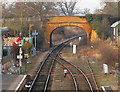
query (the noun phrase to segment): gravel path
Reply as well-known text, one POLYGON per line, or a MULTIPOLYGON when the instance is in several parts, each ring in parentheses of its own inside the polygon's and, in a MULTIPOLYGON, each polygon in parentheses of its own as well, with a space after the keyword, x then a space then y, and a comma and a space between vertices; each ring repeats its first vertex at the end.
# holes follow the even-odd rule
POLYGON ((57 63, 54 71, 54 74, 52 83, 51 90, 58 91, 56 90, 61 91, 59 90, 63 91, 61 90, 66 90, 70 92, 70 91, 74 92, 72 91, 75 90, 74 85, 72 78, 72 77, 67 76, 71 74, 67 74, 65 78, 64 77, 63 73, 64 75, 63 71, 64 71, 63 65, 62 67, 61 65, 57 63))

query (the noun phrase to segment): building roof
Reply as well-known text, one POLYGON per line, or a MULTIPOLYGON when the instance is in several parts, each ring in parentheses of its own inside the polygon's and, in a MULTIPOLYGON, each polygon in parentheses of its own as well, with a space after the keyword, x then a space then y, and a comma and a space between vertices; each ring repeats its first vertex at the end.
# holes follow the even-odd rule
POLYGON ((116 27, 119 23, 120 25, 120 20, 116 22, 111 25, 111 27, 116 27))
POLYGON ((8 27, 0 27, 0 31, 2 34, 8 32, 8 27))
MULTIPOLYGON (((13 46, 13 43, 19 38, 17 37, 6 37, 8 38, 3 38, 4 42, 4 46, 13 46)), ((28 40, 26 39, 30 37, 23 37, 23 39, 28 40)))

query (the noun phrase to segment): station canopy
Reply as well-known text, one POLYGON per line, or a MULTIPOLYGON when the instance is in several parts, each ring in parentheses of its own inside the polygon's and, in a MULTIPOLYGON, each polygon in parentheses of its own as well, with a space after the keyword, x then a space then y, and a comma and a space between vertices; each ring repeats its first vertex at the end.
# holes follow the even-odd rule
POLYGON ((120 20, 116 22, 111 25, 111 27, 115 27, 120 24, 120 20))
POLYGON ((0 27, 0 33, 3 34, 8 32, 8 27, 0 27))

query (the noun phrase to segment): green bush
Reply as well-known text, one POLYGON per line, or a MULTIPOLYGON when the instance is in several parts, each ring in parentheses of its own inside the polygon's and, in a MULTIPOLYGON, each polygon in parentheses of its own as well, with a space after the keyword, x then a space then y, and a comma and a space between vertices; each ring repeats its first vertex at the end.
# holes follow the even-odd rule
POLYGON ((91 29, 96 30, 97 33, 100 38, 102 38, 102 36, 104 36, 103 39, 106 39, 112 35, 113 34, 109 34, 111 33, 110 30, 111 32, 110 27, 110 15, 105 15, 101 14, 97 15, 99 14, 88 14, 87 13, 86 18, 91 27, 91 29))

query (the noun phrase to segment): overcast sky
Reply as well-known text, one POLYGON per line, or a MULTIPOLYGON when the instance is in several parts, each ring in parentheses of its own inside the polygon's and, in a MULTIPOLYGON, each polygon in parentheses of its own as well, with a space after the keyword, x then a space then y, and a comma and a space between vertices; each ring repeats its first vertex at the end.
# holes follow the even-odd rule
MULTIPOLYGON (((94 13, 94 11, 95 9, 100 9, 103 8, 104 6, 103 4, 101 4, 102 1, 106 1, 106 2, 113 2, 113 0, 77 0, 78 2, 76 6, 78 9, 84 9, 84 8, 87 8, 90 9, 90 11, 91 13, 94 13)), ((67 1, 67 0, 0 0, 0 1, 9 1, 9 2, 16 2, 17 1, 17 2, 21 2, 21 1, 34 2, 36 1, 36 2, 55 2, 55 1, 67 1)), ((115 0, 115 1, 120 1, 120 0, 115 0)), ((71 1, 71 0, 68 0, 68 1, 71 1)), ((72 0, 73 2, 74 0, 72 0)), ((75 1, 76 1, 76 0, 75 1)))
POLYGON ((90 9, 90 12, 93 13, 95 9, 99 9, 103 8, 104 5, 101 5, 101 0, 79 0, 79 5, 78 3, 76 7, 80 8, 81 9, 87 8, 90 9))
MULTIPOLYGON (((76 6, 77 8, 84 9, 84 8, 87 8, 90 9, 90 12, 92 12, 93 13, 95 9, 97 9, 100 8, 101 6, 100 6, 101 0, 77 0, 78 2, 76 6)), ((57 1, 57 0, 2 0, 2 1, 9 1, 9 2, 14 2, 17 1, 17 2, 21 2, 22 1, 34 2, 34 1, 38 1, 38 2, 47 2, 48 1, 50 2, 50 1, 57 1)), ((62 0, 58 0, 58 1, 62 1, 62 0)), ((64 2, 65 0, 63 0, 64 2)), ((73 2, 74 0, 72 0, 73 2)), ((0 0, 1 1, 1 0, 0 0)), ((67 0, 66 0, 67 1, 67 0)), ((68 0, 69 1, 69 0, 68 0)), ((71 1, 71 0, 70 0, 71 1)))

